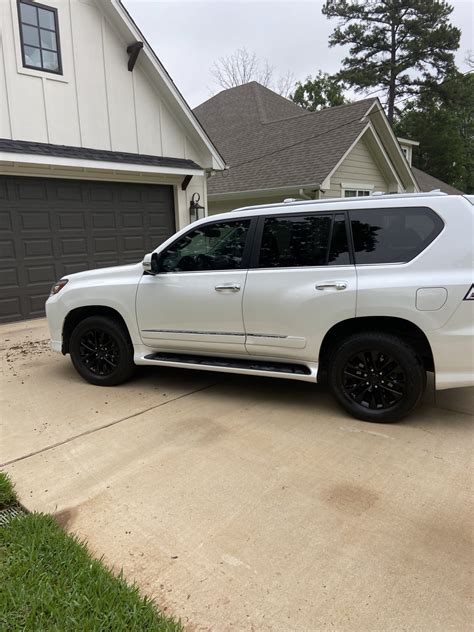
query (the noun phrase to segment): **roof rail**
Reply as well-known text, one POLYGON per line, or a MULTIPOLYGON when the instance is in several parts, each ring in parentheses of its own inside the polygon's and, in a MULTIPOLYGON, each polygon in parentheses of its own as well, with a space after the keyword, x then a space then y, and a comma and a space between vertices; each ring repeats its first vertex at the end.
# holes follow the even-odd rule
POLYGON ((270 204, 254 205, 236 208, 232 212, 246 211, 254 209, 281 207, 290 205, 299 206, 334 203, 349 202, 357 201, 360 202, 367 202, 370 198, 385 199, 391 199, 429 197, 436 197, 449 195, 439 190, 435 190, 428 192, 404 193, 375 193, 371 196, 335 198, 330 198, 315 200, 298 200, 291 198, 286 198, 283 202, 270 204))

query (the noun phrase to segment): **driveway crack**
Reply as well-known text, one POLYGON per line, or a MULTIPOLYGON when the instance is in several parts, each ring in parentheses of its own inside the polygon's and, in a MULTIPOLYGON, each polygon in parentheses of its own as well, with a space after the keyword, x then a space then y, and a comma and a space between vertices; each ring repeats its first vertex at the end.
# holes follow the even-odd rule
POLYGON ((189 396, 211 388, 218 384, 214 383, 181 395, 134 413, 127 416, 88 430, 72 436, 41 449, 31 452, 27 454, 10 460, 0 464, 2 468, 54 449, 74 441, 79 438, 95 433, 146 413, 150 411, 169 404, 189 396))

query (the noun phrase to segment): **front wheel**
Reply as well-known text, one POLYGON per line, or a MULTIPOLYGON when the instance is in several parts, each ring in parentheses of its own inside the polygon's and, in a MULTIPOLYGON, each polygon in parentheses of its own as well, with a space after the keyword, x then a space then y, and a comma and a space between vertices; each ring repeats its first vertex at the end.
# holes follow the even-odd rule
POLYGON ((329 368, 329 384, 336 398, 345 410, 355 417, 367 421, 384 423, 399 421, 410 413, 420 403, 426 384, 426 373, 421 360, 413 348, 397 336, 383 333, 358 333, 346 339, 334 350, 333 359, 329 368))
POLYGON ((133 361, 133 347, 127 332, 121 324, 110 318, 102 316, 91 316, 80 322, 72 332, 69 347, 72 362, 78 373, 87 381, 95 385, 108 386, 113 386, 124 382, 131 377, 135 369, 135 365, 133 361))

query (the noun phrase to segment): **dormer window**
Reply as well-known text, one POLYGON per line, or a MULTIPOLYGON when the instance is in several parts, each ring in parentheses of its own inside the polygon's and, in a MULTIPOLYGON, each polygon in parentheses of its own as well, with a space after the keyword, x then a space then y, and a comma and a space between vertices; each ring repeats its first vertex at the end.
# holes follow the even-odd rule
POLYGON ((20 35, 23 65, 26 68, 58 74, 62 74, 59 40, 59 34, 57 9, 26 0, 18 0, 20 35))

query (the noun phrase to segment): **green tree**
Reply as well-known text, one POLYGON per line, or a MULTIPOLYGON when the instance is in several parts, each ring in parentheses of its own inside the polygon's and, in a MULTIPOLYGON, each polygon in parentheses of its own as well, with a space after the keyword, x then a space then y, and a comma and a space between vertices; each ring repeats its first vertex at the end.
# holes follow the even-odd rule
POLYGON ((304 83, 297 82, 295 91, 290 98, 299 105, 311 111, 314 111, 329 107, 341 105, 347 102, 344 96, 344 84, 334 76, 320 71, 315 77, 308 76, 304 83))
POLYGON ((445 0, 327 0, 322 12, 326 17, 340 19, 329 40, 330 46, 342 45, 349 46, 349 54, 343 60, 339 78, 357 91, 365 91, 371 88, 377 88, 386 95, 387 114, 391 123, 397 111, 395 102, 402 97, 417 94, 422 86, 433 80, 440 81, 454 69, 454 52, 459 46, 460 30, 449 23, 449 17, 453 9, 445 0))
POLYGON ((442 84, 424 87, 415 100, 407 104, 404 112, 395 126, 395 133, 399 136, 414 139, 421 143, 414 155, 414 165, 443 180, 467 193, 474 193, 474 72, 464 75, 454 70, 442 84))

